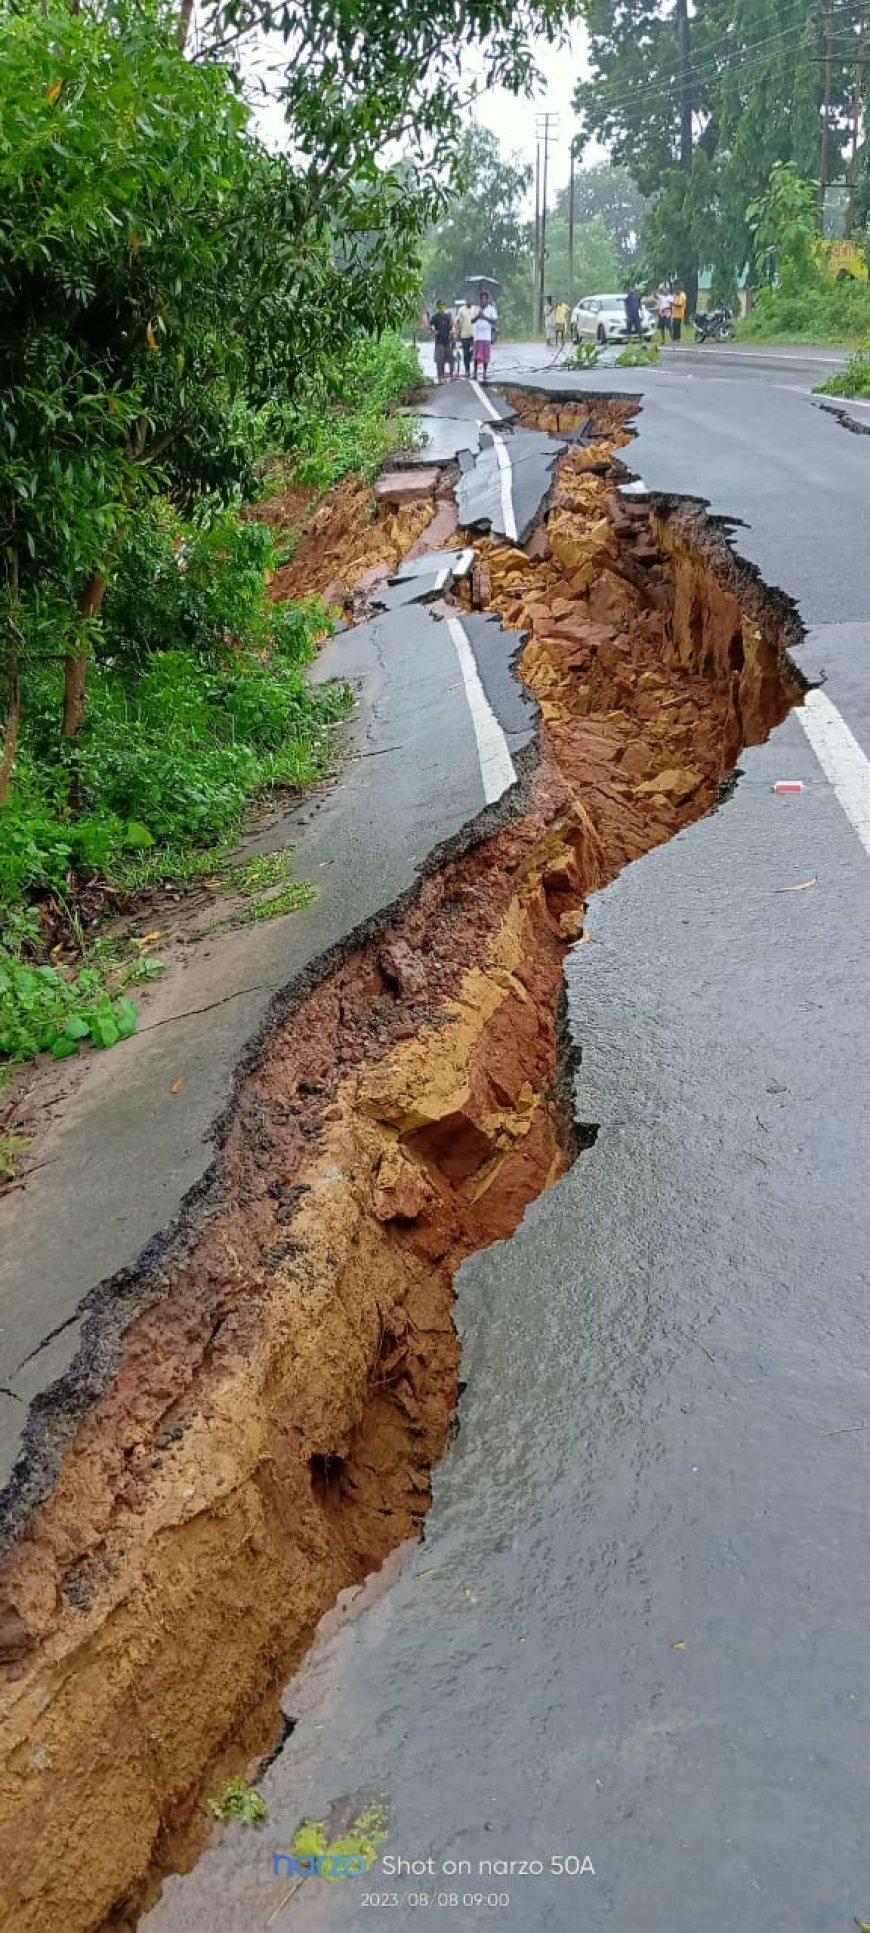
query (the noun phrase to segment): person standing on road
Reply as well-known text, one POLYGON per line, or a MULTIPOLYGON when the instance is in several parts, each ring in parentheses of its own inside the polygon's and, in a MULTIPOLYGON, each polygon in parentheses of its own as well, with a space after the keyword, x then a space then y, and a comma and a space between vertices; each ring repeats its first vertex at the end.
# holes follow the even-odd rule
POLYGON ((672 297, 669 290, 662 288, 658 292, 656 304, 658 329, 662 346, 671 334, 672 297))
POLYGON ((560 297, 555 306, 554 319, 554 329, 556 346, 564 346, 566 331, 569 319, 569 307, 564 297, 560 297))
POLYGON ((486 292, 482 289, 478 305, 472 310, 473 356, 474 378, 480 373, 480 379, 485 382, 490 365, 496 311, 490 303, 486 292))
POLYGON ((633 337, 642 338, 642 305, 640 295, 636 289, 632 288, 628 292, 625 299, 626 321, 626 330, 629 338, 633 337))
POLYGON ((456 320, 456 337, 461 349, 463 359, 465 376, 470 378, 472 361, 473 337, 473 313, 471 305, 466 299, 461 303, 456 320))
POLYGON ((552 295, 547 295, 544 312, 544 323, 547 347, 553 347, 555 332, 555 307, 552 295))
POLYGON ((687 305, 687 297, 684 289, 681 286, 672 298, 671 319, 672 340, 676 343, 680 342, 683 322, 685 318, 687 305))
POLYGON ((447 379, 446 372, 449 366, 449 374, 452 379, 454 368, 453 320, 443 301, 439 298, 434 315, 430 319, 430 326, 434 336, 434 349, 437 380, 440 386, 447 379))

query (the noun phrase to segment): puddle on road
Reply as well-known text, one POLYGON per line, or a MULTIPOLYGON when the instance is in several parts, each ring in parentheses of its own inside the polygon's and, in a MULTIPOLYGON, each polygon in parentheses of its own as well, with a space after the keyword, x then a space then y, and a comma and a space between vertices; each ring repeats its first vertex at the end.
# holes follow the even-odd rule
POLYGON ((483 540, 467 601, 528 636, 517 669, 542 709, 540 743, 512 820, 427 878, 406 910, 335 969, 274 1032, 257 1065, 241 1079, 212 1200, 153 1279, 142 1278, 141 1312, 126 1331, 119 1369, 73 1435, 52 1495, 32 1516, 2 1568, 4 1746, 0 1771, 0 1899, 8 1933, 83 1933, 131 1927, 167 1872, 190 1866, 210 1827, 206 1800, 275 1741, 281 1689, 304 1655, 324 1611, 420 1529, 455 1407, 459 1359, 451 1315, 454 1275, 465 1257, 514 1231, 525 1209, 576 1157, 561 1020, 564 954, 582 935, 585 900, 627 864, 710 809, 742 746, 762 741, 800 695, 784 653, 798 632, 787 605, 738 568, 712 528, 686 510, 619 498, 613 462, 630 404, 555 404, 511 391, 535 426, 566 432, 594 412, 599 437, 564 456, 547 516, 524 550, 483 540))

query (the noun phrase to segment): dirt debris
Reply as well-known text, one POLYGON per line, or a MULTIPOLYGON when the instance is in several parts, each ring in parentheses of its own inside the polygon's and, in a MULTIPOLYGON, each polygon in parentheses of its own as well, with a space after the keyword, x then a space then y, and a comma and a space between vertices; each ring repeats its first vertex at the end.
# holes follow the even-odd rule
POLYGON ((270 596, 283 600, 319 593, 338 606, 346 604, 363 574, 378 562, 393 571, 427 529, 440 506, 431 492, 421 501, 410 501, 397 508, 392 502, 380 503, 373 489, 358 477, 347 477, 330 491, 319 506, 307 515, 295 492, 256 507, 257 518, 271 527, 276 536, 298 536, 292 559, 275 572, 270 587, 270 596))
MULTIPOLYGON (((127 1329, 119 1372, 77 1428, 52 1495, 32 1516, 0 1572, 4 1739, 0 1764, 0 1900, 10 1933, 92 1933, 105 1924, 129 1928, 165 1873, 190 1862, 207 1828, 203 1799, 275 1734, 279 1689, 303 1654, 322 1612, 420 1526, 457 1397, 458 1349, 451 1318, 454 1273, 465 1256, 514 1230, 527 1204, 563 1172, 575 1152, 561 1107, 558 1020, 564 952, 581 931, 587 895, 710 807, 742 744, 760 741, 799 695, 784 659, 785 615, 691 516, 618 498, 608 466, 625 430, 621 416, 562 460, 547 526, 525 548, 481 542, 472 584, 461 593, 528 635, 518 666, 542 713, 540 755, 514 823, 425 881, 403 917, 344 962, 277 1031, 241 1087, 222 1156, 220 1190, 206 1222, 151 1284, 155 1300, 127 1329)), ((321 571, 394 562, 399 533, 376 530, 364 552, 347 491, 332 524, 312 537, 321 571)))

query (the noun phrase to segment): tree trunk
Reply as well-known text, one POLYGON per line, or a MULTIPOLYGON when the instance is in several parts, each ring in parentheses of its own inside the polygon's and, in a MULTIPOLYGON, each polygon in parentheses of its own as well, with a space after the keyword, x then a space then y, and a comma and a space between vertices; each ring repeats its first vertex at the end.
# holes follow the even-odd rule
POLYGON ((688 9, 688 0, 676 0, 676 20, 679 76, 680 150, 680 167, 686 171, 691 171, 693 158, 693 132, 692 128, 693 92, 691 77, 690 36, 688 9))
POLYGON ((7 658, 8 709, 4 735, 2 758, 0 762, 0 806, 6 803, 17 746, 21 714, 20 681, 16 645, 11 641, 7 658))
MULTIPOLYGON (((85 641, 79 650, 66 659, 62 729, 63 736, 71 741, 76 738, 83 719, 89 644, 86 634, 85 641)), ((90 579, 80 600, 79 615, 83 624, 97 616, 101 608, 107 588, 107 578, 97 570, 90 579)))
MULTIPOLYGON (((8 596, 6 668, 8 691, 8 708, 0 767, 0 806, 6 803, 17 746, 21 714, 19 650, 20 635, 16 617, 19 593, 19 560, 14 533, 8 555, 8 596)), ((13 533, 15 521, 14 510, 12 515, 13 533)))
POLYGON ((184 50, 186 43, 193 11, 193 0, 181 0, 181 4, 176 27, 176 44, 180 53, 184 50))

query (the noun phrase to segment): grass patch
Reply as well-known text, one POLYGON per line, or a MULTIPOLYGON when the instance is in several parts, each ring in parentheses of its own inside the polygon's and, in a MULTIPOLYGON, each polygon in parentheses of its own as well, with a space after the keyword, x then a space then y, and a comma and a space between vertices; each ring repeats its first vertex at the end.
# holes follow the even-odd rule
POLYGON ((852 355, 842 369, 817 388, 816 393, 848 398, 865 398, 870 400, 870 352, 860 351, 852 355))
POLYGON ((254 922, 260 922, 292 912, 300 910, 314 903, 317 897, 316 888, 308 881, 294 881, 288 883, 275 894, 257 899, 252 906, 248 917, 254 922))

